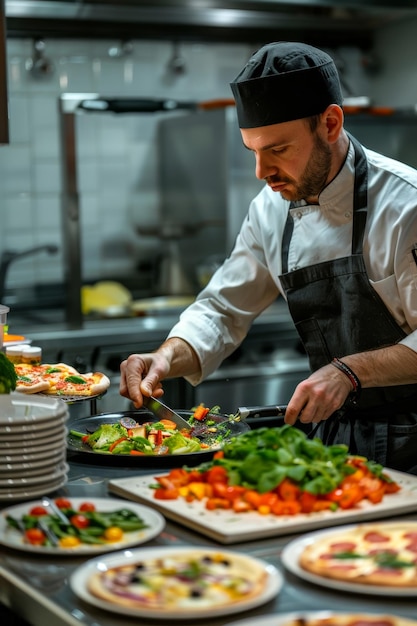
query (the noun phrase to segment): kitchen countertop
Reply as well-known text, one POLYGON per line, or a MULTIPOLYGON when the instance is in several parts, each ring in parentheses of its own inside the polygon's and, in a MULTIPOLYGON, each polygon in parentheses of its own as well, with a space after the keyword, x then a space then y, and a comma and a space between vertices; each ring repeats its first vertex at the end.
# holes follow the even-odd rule
MULTIPOLYGON (((68 578, 76 568, 85 561, 87 557, 64 557, 39 556, 3 547, 0 553, 0 600, 34 626, 81 626, 115 626, 115 614, 105 612, 84 603, 75 596, 68 583, 68 578)), ((198 621, 200 625, 220 626, 240 619, 252 617, 254 625, 260 616, 285 613, 293 611, 346 610, 350 608, 356 612, 387 613, 412 618, 417 618, 417 604, 414 599, 407 597, 376 596, 335 591, 310 584, 285 571, 280 559, 283 548, 298 535, 288 535, 240 543, 221 548, 239 551, 262 559, 276 566, 284 578, 283 588, 276 598, 263 606, 244 613, 198 621)), ((107 464, 94 464, 79 455, 69 453, 70 470, 67 484, 54 495, 90 498, 108 496, 107 484, 110 479, 130 477, 133 473, 154 475, 162 470, 142 470, 129 467, 113 467, 107 464)), ((219 547, 219 544, 174 522, 167 521, 166 527, 159 536, 144 545, 147 547, 194 545, 219 547)), ((139 623, 137 618, 117 616, 117 626, 132 626, 139 623)), ((140 619, 140 624, 163 624, 167 626, 168 621, 140 619)), ((402 515, 401 519, 417 520, 417 513, 402 515)))
MULTIPOLYGON (((64 350, 78 344, 85 348, 99 346, 104 347, 125 344, 145 343, 154 347, 165 338, 169 331, 178 319, 181 309, 158 314, 125 318, 85 319, 82 329, 69 329, 67 325, 62 319, 63 311, 47 310, 26 314, 10 311, 8 317, 9 333, 23 335, 31 339, 33 344, 40 345, 46 351, 57 346, 64 350)), ((295 329, 285 301, 278 301, 267 309, 254 321, 253 328, 254 332, 263 332, 268 333, 279 326, 280 332, 295 334, 295 329)))

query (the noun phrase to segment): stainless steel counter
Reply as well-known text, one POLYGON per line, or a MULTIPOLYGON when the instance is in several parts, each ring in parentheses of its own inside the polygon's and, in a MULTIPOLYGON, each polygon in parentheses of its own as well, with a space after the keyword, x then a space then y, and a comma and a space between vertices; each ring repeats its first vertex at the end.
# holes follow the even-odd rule
MULTIPOLYGON (((138 620, 105 612, 84 603, 77 598, 69 587, 68 578, 75 569, 84 562, 86 558, 38 556, 3 547, 0 554, 0 600, 34 626, 78 626, 82 625, 94 626, 131 626, 139 624, 138 620)), ((417 599, 356 594, 334 591, 307 583, 286 572, 281 564, 280 556, 284 547, 295 535, 236 544, 228 548, 261 558, 274 565, 284 574, 284 586, 278 596, 268 604, 243 614, 232 615, 222 618, 197 621, 201 625, 220 626, 239 619, 253 617, 254 626, 260 616, 296 611, 341 610, 367 611, 373 613, 388 613, 417 619, 417 599)), ((93 465, 85 462, 83 458, 72 456, 69 460, 70 466, 69 483, 57 493, 66 496, 89 498, 107 496, 107 480, 142 473, 131 467, 112 467, 108 465, 93 465)), ((209 546, 219 546, 215 542, 178 524, 168 521, 164 530, 159 536, 145 545, 150 546, 196 545, 209 546)), ((170 624, 174 622, 141 619, 140 624, 170 624)), ((401 517, 417 520, 417 514, 401 517)), ((160 470, 146 470, 151 475, 160 470)))
MULTIPOLYGON (((222 365, 220 369, 195 389, 183 379, 172 379, 164 383, 167 399, 178 407, 190 407, 201 401, 208 405, 220 404, 225 412, 232 412, 239 406, 247 404, 287 404, 295 385, 309 373, 307 358, 297 350, 299 339, 285 302, 281 298, 255 320, 244 342, 222 365)), ((132 353, 152 351, 162 343, 177 320, 182 309, 167 311, 141 317, 85 320, 83 328, 69 331, 63 319, 63 312, 43 310, 24 315, 11 309, 8 318, 10 333, 26 335, 34 344, 42 347, 44 363, 64 362, 74 366, 82 372, 93 371, 102 371, 111 379, 110 391, 98 402, 98 412, 113 412, 130 408, 128 401, 123 401, 118 392, 120 373, 120 363, 132 353)), ((85 406, 73 405, 70 410, 74 416, 81 417, 87 415, 85 406)))
MULTIPOLYGON (((150 344, 154 349, 165 338, 169 331, 178 319, 182 309, 173 310, 163 313, 140 317, 93 319, 85 318, 83 328, 71 330, 67 326, 63 318, 63 312, 59 310, 44 310, 25 313, 14 312, 12 308, 7 318, 11 334, 22 334, 31 339, 33 344, 40 345, 47 353, 51 351, 71 349, 75 346, 86 349, 90 348, 128 345, 132 346, 132 352, 150 344)), ((295 329, 286 304, 283 300, 274 304, 261 314, 255 321, 253 325, 253 331, 258 333, 262 332, 269 333, 274 329, 284 334, 289 333, 295 338, 295 329)))

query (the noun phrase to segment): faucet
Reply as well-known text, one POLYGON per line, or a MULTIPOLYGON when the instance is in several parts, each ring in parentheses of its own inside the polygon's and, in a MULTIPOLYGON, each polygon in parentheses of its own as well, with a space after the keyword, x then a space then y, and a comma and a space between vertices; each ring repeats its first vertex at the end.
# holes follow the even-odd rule
POLYGON ((47 245, 43 245, 18 252, 19 251, 5 250, 2 254, 0 260, 0 303, 2 302, 5 294, 6 280, 9 267, 11 263, 23 257, 35 254, 44 251, 50 254, 54 254, 58 252, 58 246, 51 244, 47 245))

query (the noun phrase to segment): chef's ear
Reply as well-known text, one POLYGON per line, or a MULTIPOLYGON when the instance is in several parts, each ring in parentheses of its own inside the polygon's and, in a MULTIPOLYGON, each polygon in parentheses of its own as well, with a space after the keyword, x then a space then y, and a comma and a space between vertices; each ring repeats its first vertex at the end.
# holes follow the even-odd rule
POLYGON ((327 130, 327 140, 329 143, 333 143, 337 141, 343 128, 344 120, 344 116, 342 108, 336 104, 330 104, 327 108, 322 115, 322 120, 323 120, 327 130))

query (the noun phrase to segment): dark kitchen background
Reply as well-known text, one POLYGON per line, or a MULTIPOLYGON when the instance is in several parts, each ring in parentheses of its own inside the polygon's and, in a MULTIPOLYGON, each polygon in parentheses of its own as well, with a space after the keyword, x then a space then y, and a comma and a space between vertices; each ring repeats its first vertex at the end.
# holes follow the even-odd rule
MULTIPOLYGON (((43 345, 45 358, 67 361, 85 371, 92 366, 110 373, 114 384, 114 405, 102 405, 102 410, 121 409, 117 377, 120 360, 131 352, 152 349, 163 339, 173 320, 149 320, 141 327, 136 319, 94 327, 80 315, 80 286, 107 280, 121 282, 138 300, 169 295, 193 296, 230 249, 250 201, 262 184, 255 179, 252 157, 242 146, 233 108, 227 102, 208 110, 171 109, 173 103, 204 103, 231 99, 229 84, 254 50, 267 42, 280 39, 299 40, 324 48, 333 56, 340 71, 348 110, 347 125, 365 144, 417 166, 417 1, 334 1, 208 1, 204 3, 124 0, 42 1, 4 0, 6 69, 9 116, 9 138, 0 139, 1 235, 0 302, 9 306, 11 332, 21 330, 43 345), (116 114, 105 110, 105 99, 152 99, 166 104, 165 111, 116 114), (19 318, 20 312, 35 314, 19 318)), ((308 369, 285 311, 281 310, 268 316, 231 362, 211 377, 213 403, 230 412, 237 404, 283 403, 308 369), (252 386, 254 366, 258 372, 257 387, 252 386), (222 393, 219 386, 234 380, 222 393)), ((194 400, 212 402, 204 384, 192 399, 176 388, 168 400, 187 406, 194 400)), ((3 84, 0 116, 5 113, 3 84)))
MULTIPOLYGON (((196 18, 186 3, 130 2, 6 2, 10 145, 0 147, 0 182, 2 209, 0 250, 23 250, 46 244, 58 245, 58 255, 36 254, 10 264, 6 285, 23 289, 36 283, 61 283, 63 279, 63 251, 61 225, 62 162, 59 127, 58 98, 65 93, 91 93, 114 97, 158 98, 200 102, 232 96, 228 84, 254 49, 274 38, 298 38, 327 47, 343 72, 345 96, 366 97, 375 105, 413 109, 417 101, 417 20, 415 3, 368 2, 367 8, 356 2, 303 2, 233 3, 241 9, 226 15, 227 3, 219 3, 226 11, 197 10, 196 18), (271 20, 271 10, 276 11, 276 26, 271 20), (263 10, 248 14, 249 6, 263 10), (129 16, 138 20, 128 27, 129 16)), ((234 121, 225 134, 219 126, 215 137, 205 137, 202 129, 187 133, 187 112, 174 113, 82 115, 76 116, 77 169, 80 210, 82 277, 86 282, 112 277, 129 280, 129 285, 144 294, 156 287, 151 284, 152 267, 168 244, 159 237, 169 221, 180 227, 173 229, 189 252, 189 279, 196 285, 192 269, 207 256, 226 253, 252 196, 259 189, 248 154, 239 159, 240 145, 229 147, 234 121), (180 165, 188 158, 195 183, 177 190, 169 182, 180 165), (171 134, 168 143, 160 135, 160 125, 178 116, 181 129, 162 131, 171 134), (199 220, 202 226, 189 236, 186 226, 199 220), (209 197, 205 204, 201 198, 205 192, 209 197), (222 158, 225 168, 217 167, 222 158)), ((417 143, 408 146, 407 158, 417 164, 417 143)), ((383 146, 384 128, 381 124, 376 131, 383 146)))

